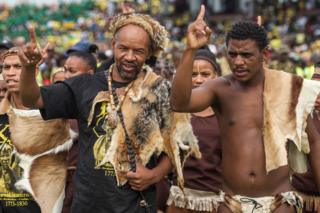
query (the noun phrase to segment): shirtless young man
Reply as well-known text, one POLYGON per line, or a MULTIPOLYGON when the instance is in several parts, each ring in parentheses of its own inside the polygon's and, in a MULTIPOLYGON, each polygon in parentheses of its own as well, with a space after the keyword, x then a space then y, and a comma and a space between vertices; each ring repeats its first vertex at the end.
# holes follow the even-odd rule
MULTIPOLYGON (((192 66, 195 54, 198 48, 209 42, 211 31, 203 20, 205 9, 203 5, 196 20, 189 26, 187 34, 187 46, 173 82, 171 97, 171 105, 173 110, 183 112, 197 112, 212 106, 217 116, 221 132, 222 148, 222 172, 224 180, 222 198, 220 202, 219 212, 295 212, 293 206, 301 208, 299 199, 295 193, 282 193, 292 191, 289 178, 289 164, 279 166, 268 172, 266 168, 267 163, 266 152, 264 136, 265 130, 264 113, 264 84, 267 70, 263 67, 263 62, 267 55, 266 48, 268 44, 266 31, 256 23, 246 22, 240 22, 234 25, 227 35, 226 40, 228 58, 232 72, 230 75, 207 81, 200 87, 192 90, 192 66), (291 197, 291 206, 289 203, 287 194, 291 197)), ((309 137, 310 145, 310 156, 319 190, 320 170, 319 160, 320 148, 316 141, 319 137, 310 118, 308 118, 308 125, 306 131, 309 137)), ((286 153, 282 154, 280 158, 286 158, 286 153)), ((279 139, 275 145, 283 143, 279 139)), ((290 128, 284 125, 283 128, 290 128)))

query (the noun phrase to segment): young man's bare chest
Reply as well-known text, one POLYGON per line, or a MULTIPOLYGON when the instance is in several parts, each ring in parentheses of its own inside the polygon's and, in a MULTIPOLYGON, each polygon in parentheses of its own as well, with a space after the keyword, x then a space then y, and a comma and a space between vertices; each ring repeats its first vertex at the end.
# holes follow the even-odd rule
POLYGON ((284 180, 287 175, 287 169, 285 168, 272 174, 271 176, 266 174, 265 167, 265 158, 263 140, 263 89, 262 85, 255 87, 244 89, 230 85, 219 91, 217 105, 220 110, 216 113, 218 118, 222 136, 223 145, 223 156, 222 165, 225 182, 224 190, 235 193, 246 194, 253 196, 267 193, 272 193, 269 188, 266 188, 266 183, 276 186, 280 185, 284 180), (237 180, 233 179, 236 175, 237 180), (272 182, 268 181, 271 177, 272 182), (253 187, 256 190, 252 191, 253 187))
POLYGON ((227 128, 262 128, 263 124, 263 90, 261 85, 259 86, 248 88, 242 88, 238 86, 233 85, 229 85, 221 89, 218 95, 218 100, 216 104, 218 111, 218 116, 221 124, 227 128))

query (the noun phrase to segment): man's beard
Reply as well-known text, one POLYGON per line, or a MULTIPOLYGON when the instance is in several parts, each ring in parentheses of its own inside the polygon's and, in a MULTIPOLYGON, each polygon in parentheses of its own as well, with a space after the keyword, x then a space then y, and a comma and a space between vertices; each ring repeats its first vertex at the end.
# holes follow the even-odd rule
POLYGON ((136 79, 138 74, 139 74, 140 71, 138 67, 135 67, 137 68, 133 71, 129 73, 130 72, 126 72, 123 70, 121 65, 117 66, 117 69, 118 73, 122 79, 128 81, 132 81, 136 79))

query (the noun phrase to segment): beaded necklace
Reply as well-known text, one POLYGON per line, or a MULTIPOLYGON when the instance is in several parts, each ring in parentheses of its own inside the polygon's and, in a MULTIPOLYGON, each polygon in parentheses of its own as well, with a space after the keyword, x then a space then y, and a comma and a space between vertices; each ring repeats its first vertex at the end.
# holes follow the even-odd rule
POLYGON ((131 88, 133 84, 134 81, 131 82, 126 88, 123 94, 119 99, 119 101, 116 107, 115 101, 114 94, 117 95, 113 88, 112 87, 112 73, 114 66, 112 65, 109 70, 108 77, 108 86, 110 101, 111 109, 108 110, 107 122, 110 127, 112 128, 116 128, 117 125, 119 120, 118 118, 118 114, 117 112, 121 109, 122 105, 123 104, 128 92, 131 88))
MULTIPOLYGON (((107 119, 108 125, 115 125, 110 127, 116 128, 119 119, 124 129, 125 135, 125 140, 127 147, 128 152, 129 162, 131 168, 130 170, 134 172, 136 172, 136 157, 137 153, 134 148, 133 145, 132 141, 131 141, 126 127, 124 121, 123 115, 121 111, 121 107, 125 99, 128 92, 132 86, 134 82, 133 80, 128 86, 127 86, 123 95, 120 99, 118 97, 115 91, 115 89, 112 89, 112 75, 113 67, 115 67, 112 65, 109 70, 108 79, 108 86, 110 98, 110 102, 112 111, 111 113, 110 111, 107 119), (117 106, 115 106, 115 101, 117 104, 117 106), (114 96, 113 94, 115 94, 115 98, 114 96)), ((142 191, 139 191, 140 199, 139 206, 145 208, 147 213, 151 212, 150 208, 151 206, 147 201, 142 191)))

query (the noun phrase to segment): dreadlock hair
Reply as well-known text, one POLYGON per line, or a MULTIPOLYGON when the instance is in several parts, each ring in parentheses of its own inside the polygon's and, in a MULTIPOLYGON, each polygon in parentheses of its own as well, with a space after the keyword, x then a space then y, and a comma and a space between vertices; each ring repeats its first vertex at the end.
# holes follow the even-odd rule
POLYGON ((242 40, 251 39, 255 41, 259 49, 262 50, 266 48, 269 43, 268 39, 267 38, 267 33, 263 26, 261 26, 254 22, 244 21, 246 22, 238 22, 233 25, 231 29, 227 34, 226 39, 226 44, 228 47, 229 41, 229 40, 233 39, 238 40, 242 40))

